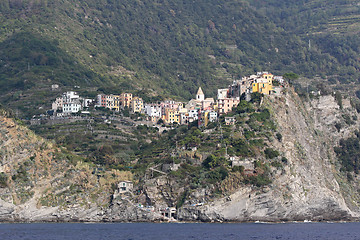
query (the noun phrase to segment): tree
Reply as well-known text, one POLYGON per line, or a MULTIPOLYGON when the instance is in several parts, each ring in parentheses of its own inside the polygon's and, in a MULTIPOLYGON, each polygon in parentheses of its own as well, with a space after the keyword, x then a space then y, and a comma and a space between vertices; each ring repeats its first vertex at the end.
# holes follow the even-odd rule
POLYGON ((289 80, 295 80, 299 78, 299 77, 300 76, 295 73, 291 72, 290 73, 286 73, 282 76, 286 79, 289 80))
POLYGON ((244 100, 241 100, 239 104, 237 105, 236 110, 237 113, 240 113, 253 112, 254 110, 251 103, 248 102, 244 100))

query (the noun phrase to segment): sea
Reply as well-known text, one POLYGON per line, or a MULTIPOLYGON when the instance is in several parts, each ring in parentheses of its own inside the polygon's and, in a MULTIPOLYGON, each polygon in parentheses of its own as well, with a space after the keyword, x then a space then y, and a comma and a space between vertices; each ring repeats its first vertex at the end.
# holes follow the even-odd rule
POLYGON ((11 223, 2 223, 0 226, 0 240, 71 240, 111 240, 122 239, 126 240, 149 239, 159 240, 163 239, 170 240, 198 239, 231 240, 260 240, 274 239, 305 240, 310 239, 323 240, 345 240, 360 239, 360 223, 278 223, 274 224, 268 223, 99 223, 11 223))

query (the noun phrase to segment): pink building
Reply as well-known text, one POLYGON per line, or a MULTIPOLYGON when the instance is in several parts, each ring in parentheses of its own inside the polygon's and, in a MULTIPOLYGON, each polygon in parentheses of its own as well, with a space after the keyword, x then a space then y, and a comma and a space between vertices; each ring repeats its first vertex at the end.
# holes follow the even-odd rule
POLYGON ((231 109, 239 104, 240 100, 232 98, 225 98, 223 99, 219 99, 218 102, 218 110, 219 114, 225 114, 233 110, 231 109))

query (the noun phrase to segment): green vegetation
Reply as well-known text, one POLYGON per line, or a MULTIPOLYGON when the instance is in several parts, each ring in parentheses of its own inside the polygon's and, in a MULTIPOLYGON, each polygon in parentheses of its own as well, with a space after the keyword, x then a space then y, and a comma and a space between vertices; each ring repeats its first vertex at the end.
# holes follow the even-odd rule
POLYGON ((49 100, 55 96, 48 90, 51 84, 57 83, 64 89, 70 89, 75 85, 88 90, 92 87, 98 88, 102 92, 114 92, 129 91, 138 92, 150 101, 163 98, 154 95, 154 90, 160 96, 175 96, 186 99, 191 97, 199 86, 206 86, 206 94, 214 96, 217 88, 223 86, 234 78, 264 70, 283 75, 289 79, 297 79, 299 74, 310 77, 318 75, 323 77, 331 76, 331 81, 346 84, 358 81, 360 64, 357 60, 359 46, 356 35, 350 33, 357 32, 359 25, 356 20, 358 7, 353 5, 354 1, 291 1, 236 1, 215 0, 193 2, 172 0, 159 3, 155 0, 144 2, 126 0, 122 1, 66 0, 60 2, 43 0, 36 1, 3 1, 0 5, 0 20, 2 24, 0 31, 0 101, 30 116, 30 105, 34 114, 43 112, 38 107, 49 108, 49 100), (340 29, 348 34, 333 34, 334 29, 340 29), (321 7, 321 11, 315 10, 321 7))
MULTIPOLYGON (((262 94, 254 94, 253 102, 247 102, 243 99, 233 113, 228 113, 237 120, 236 125, 230 126, 225 125, 224 116, 221 117, 219 122, 213 122, 211 128, 199 127, 193 125, 185 126, 179 126, 164 133, 157 139, 148 144, 139 142, 138 149, 135 153, 137 162, 133 167, 133 172, 141 179, 144 174, 148 171, 148 166, 161 166, 166 165, 179 164, 178 169, 169 172, 169 176, 177 181, 190 187, 190 189, 203 188, 214 186, 216 194, 223 194, 229 190, 226 182, 232 182, 234 178, 237 184, 248 184, 260 187, 272 183, 271 167, 281 169, 283 164, 287 164, 287 159, 283 157, 282 161, 276 160, 280 153, 274 149, 270 148, 270 140, 275 138, 276 130, 276 126, 272 119, 269 109, 258 106, 262 98, 262 94), (250 159, 256 162, 253 170, 245 169, 244 166, 232 166, 230 157, 235 157, 241 160, 250 159), (265 156, 267 160, 258 161, 260 156, 265 156)), ((179 198, 178 203, 182 203, 179 198)))
POLYGON ((286 79, 289 80, 295 80, 299 78, 299 75, 298 75, 294 73, 286 73, 282 76, 286 79))
POLYGON ((0 175, 0 187, 2 188, 7 187, 7 183, 8 179, 7 175, 3 172, 1 172, 0 175))
POLYGON ((270 159, 272 159, 278 157, 280 155, 278 151, 270 148, 266 148, 264 152, 266 157, 270 159))
POLYGON ((338 106, 341 108, 339 109, 343 109, 342 96, 340 92, 338 90, 335 94, 335 101, 336 99, 338 106))
POLYGON ((356 135, 355 137, 351 137, 347 139, 341 139, 339 145, 339 147, 335 147, 334 150, 340 162, 342 167, 341 168, 342 171, 354 172, 358 175, 360 168, 360 134, 357 130, 356 135))

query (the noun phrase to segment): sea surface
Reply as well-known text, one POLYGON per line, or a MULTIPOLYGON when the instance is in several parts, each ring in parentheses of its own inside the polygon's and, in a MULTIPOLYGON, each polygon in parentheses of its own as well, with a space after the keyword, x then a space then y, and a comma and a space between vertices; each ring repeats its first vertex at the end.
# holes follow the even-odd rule
POLYGON ((144 223, 94 223, 90 224, 82 223, 48 223, 14 224, 2 223, 0 226, 0 239, 3 240, 65 240, 70 239, 78 240, 82 239, 91 240, 110 240, 123 239, 127 240, 146 239, 167 239, 171 240, 198 239, 212 239, 217 240, 224 239, 229 240, 236 239, 240 240, 275 239, 286 240, 284 239, 299 240, 313 239, 320 240, 345 240, 360 239, 360 223, 280 223, 276 224, 254 223, 226 223, 222 224, 212 223, 144 223))

